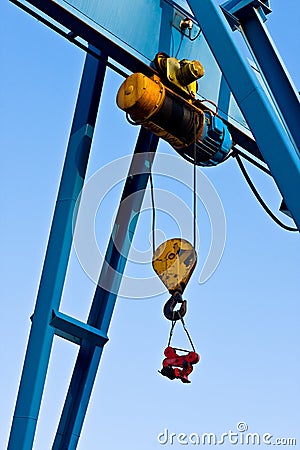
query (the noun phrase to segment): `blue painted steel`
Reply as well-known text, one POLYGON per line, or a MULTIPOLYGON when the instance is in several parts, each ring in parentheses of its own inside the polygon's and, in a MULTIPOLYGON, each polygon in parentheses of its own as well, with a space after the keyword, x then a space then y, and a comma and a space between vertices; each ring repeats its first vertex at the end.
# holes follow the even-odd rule
MULTIPOLYGON (((208 46, 207 42, 196 21, 194 19, 191 37, 196 40, 190 40, 188 29, 183 34, 179 26, 182 19, 193 16, 186 1, 156 0, 98 0, 19 0, 23 3, 33 5, 35 10, 40 11, 62 25, 94 46, 101 49, 105 49, 108 55, 133 72, 140 72, 151 75, 153 71, 149 71, 149 65, 159 51, 163 51, 180 59, 200 60, 205 68, 205 75, 199 82, 198 98, 207 99, 217 103, 224 85, 222 81, 222 74, 214 57, 208 46)), ((223 103, 229 108, 225 111, 219 104, 219 113, 223 118, 227 118, 239 131, 250 136, 248 126, 236 104, 235 100, 232 95, 229 103, 223 103)))
MULTIPOLYGON (((88 324, 99 329, 106 333, 110 323, 117 297, 117 293, 121 282, 142 203, 158 141, 158 137, 141 128, 132 161, 125 184, 119 208, 101 272, 88 319, 88 324)), ((52 450, 72 450, 76 449, 100 360, 102 353, 102 348, 87 342, 83 342, 80 348, 66 400, 52 450)))
POLYGON ((297 152, 266 94, 240 53, 233 40, 232 33, 222 13, 211 0, 187 0, 200 25, 214 55, 220 66, 228 84, 236 99, 238 104, 246 119, 268 166, 299 229, 300 229, 300 206, 299 197, 300 175, 300 160, 297 152))
MULTIPOLYGON (((222 75, 220 86, 219 95, 217 103, 218 107, 219 108, 223 111, 229 111, 229 107, 231 98, 231 93, 227 83, 224 77, 224 75, 222 75)), ((228 120, 228 115, 223 114, 223 118, 224 120, 228 120)))
POLYGON ((201 142, 197 142, 197 147, 204 150, 209 149, 209 151, 213 150, 215 153, 212 158, 207 161, 198 165, 205 166, 215 166, 220 163, 225 159, 229 152, 232 146, 232 139, 227 127, 220 118, 210 113, 206 112, 205 113, 206 118, 203 131, 201 138, 201 142))
POLYGON ((242 16, 246 18, 250 11, 254 8, 259 8, 265 16, 272 12, 270 6, 270 2, 267 0, 229 0, 220 6, 229 12, 233 15, 240 18, 242 16))
MULTIPOLYGON (((191 38, 195 38, 199 34, 198 38, 194 41, 189 38, 187 30, 184 35, 179 27, 180 21, 187 17, 193 17, 185 1, 179 2, 168 0, 133 0, 103 0, 99 9, 99 0, 54 0, 58 3, 77 15, 104 35, 132 53, 146 64, 150 64, 158 52, 162 51, 179 59, 200 60, 205 68, 205 76, 199 81, 198 98, 203 99, 209 99, 217 103, 222 86, 222 74, 197 23, 194 20, 191 38)), ((231 100, 226 111, 219 108, 219 113, 224 116, 231 117, 236 121, 235 126, 246 129, 247 125, 235 103, 235 99, 231 96, 231 100)))
POLYGON ((223 162, 231 149, 233 144, 232 137, 226 125, 221 118, 218 117, 214 114, 208 111, 204 111, 204 125, 200 136, 198 136, 196 143, 196 149, 194 143, 185 148, 173 148, 184 158, 190 162, 194 162, 195 158, 195 149, 196 151, 196 164, 203 167, 215 166, 220 163, 223 162))
POLYGON ((14 416, 8 446, 8 450, 28 450, 32 449, 44 386, 55 330, 50 324, 53 309, 58 310, 62 293, 72 241, 72 224, 76 202, 83 185, 100 97, 105 73, 105 66, 89 54, 86 59, 65 161, 46 254, 43 270, 30 333, 14 416))
POLYGON ((50 324, 55 330, 55 334, 76 344, 81 345, 82 341, 86 340, 93 344, 97 346, 103 346, 108 340, 107 335, 100 330, 93 327, 74 318, 60 312, 52 310, 52 318, 50 324))
POLYGON ((233 9, 231 2, 227 2, 222 6, 227 9, 230 13, 235 15, 240 22, 243 34, 257 64, 260 68, 270 89, 290 132, 300 152, 300 111, 299 94, 290 78, 282 60, 270 36, 258 9, 253 7, 257 2, 248 0, 244 0, 244 5, 240 5, 240 1, 233 9))

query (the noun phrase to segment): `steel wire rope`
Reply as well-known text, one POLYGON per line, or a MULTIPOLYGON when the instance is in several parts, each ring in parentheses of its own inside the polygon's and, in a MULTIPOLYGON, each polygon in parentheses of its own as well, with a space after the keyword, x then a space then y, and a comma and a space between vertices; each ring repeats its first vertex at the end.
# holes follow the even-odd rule
MULTIPOLYGON (((194 345, 191 337, 190 334, 187 329, 183 318, 180 314, 178 310, 177 312, 179 317, 182 324, 184 330, 187 336, 192 348, 194 352, 196 352, 195 347, 194 345)), ((166 346, 170 346, 173 334, 174 329, 177 322, 177 321, 173 319, 172 322, 170 332, 169 334, 168 345, 166 346)), ((188 350, 177 348, 176 349, 178 350, 188 352, 188 350)), ((174 310, 173 315, 175 315, 175 311, 174 310)))
POLYGON ((174 329, 176 324, 176 321, 174 320, 172 320, 171 328, 170 330, 168 342, 167 346, 169 347, 171 343, 172 338, 174 329))
POLYGON ((181 317, 180 313, 178 310, 178 314, 182 323, 182 325, 184 329, 184 331, 185 331, 189 341, 194 352, 196 352, 193 342, 189 333, 186 327, 183 317, 181 317))
POLYGON ((151 166, 149 176, 150 186, 150 190, 152 209, 152 253, 153 257, 155 252, 156 247, 155 240, 156 212, 155 207, 154 188, 153 179, 152 168, 151 166))
POLYGON ((196 114, 194 110, 194 154, 193 175, 193 246, 195 250, 196 248, 196 243, 197 221, 197 167, 196 163, 197 153, 197 145, 196 141, 197 137, 196 122, 196 114))

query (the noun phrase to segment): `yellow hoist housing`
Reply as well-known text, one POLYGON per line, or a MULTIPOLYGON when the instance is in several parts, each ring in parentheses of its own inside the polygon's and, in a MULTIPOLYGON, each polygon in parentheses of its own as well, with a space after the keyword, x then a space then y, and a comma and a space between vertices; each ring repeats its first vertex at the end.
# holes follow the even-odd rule
POLYGON ((180 155, 188 161, 201 166, 215 166, 225 160, 232 146, 232 139, 227 127, 217 113, 203 107, 202 102, 196 99, 197 85, 197 80, 204 75, 204 68, 199 61, 178 60, 161 52, 155 56, 154 64, 159 75, 154 75, 150 78, 141 73, 136 73, 128 77, 121 86, 117 95, 117 104, 136 125, 141 125, 169 143, 180 155))
POLYGON ((141 125, 168 142, 176 149, 188 147, 201 137, 203 130, 205 119, 203 111, 199 109, 173 92, 164 85, 158 76, 154 76, 150 78, 140 73, 135 73, 127 78, 123 83, 120 88, 117 95, 117 105, 128 114, 135 123, 141 125))

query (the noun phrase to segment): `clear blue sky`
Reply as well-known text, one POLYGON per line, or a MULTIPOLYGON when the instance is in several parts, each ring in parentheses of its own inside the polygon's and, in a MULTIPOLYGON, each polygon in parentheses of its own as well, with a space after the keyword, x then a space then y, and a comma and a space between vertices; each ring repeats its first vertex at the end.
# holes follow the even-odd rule
MULTIPOLYGON (((227 226, 226 247, 219 267, 207 283, 200 285, 198 279, 210 242, 209 222, 204 209, 200 204, 198 222, 201 239, 198 266, 185 294, 190 304, 186 321, 202 359, 193 372, 191 385, 183 385, 178 381, 171 382, 158 374, 170 326, 161 314, 162 307, 168 296, 167 292, 146 300, 119 299, 109 333, 110 341, 106 346, 78 448, 82 450, 131 450, 168 448, 181 449, 183 445, 161 446, 156 436, 166 428, 173 433, 215 433, 219 435, 235 429, 238 422, 247 422, 250 432, 269 433, 280 438, 297 438, 300 444, 299 425, 300 421, 299 278, 299 235, 282 230, 266 215, 252 195, 234 161, 230 160, 216 168, 203 170, 219 194, 225 211, 227 226)), ((66 147, 85 55, 83 52, 7 1, 0 4, 1 26, 1 143, 3 167, 1 181, 2 310, 0 359, 1 367, 0 449, 6 448, 30 326, 30 317, 33 311, 66 147)), ((123 113, 115 105, 115 95, 123 79, 108 70, 89 165, 88 177, 114 159, 131 154, 138 130, 127 123, 123 113)), ((50 449, 77 351, 77 347, 57 338, 54 344, 34 449, 41 450, 50 449)), ((273 0, 271 4, 273 11, 268 20, 268 27, 296 85, 300 90, 299 44, 300 40, 299 27, 300 9, 298 0, 273 0)), ((82 320, 86 319, 95 286, 86 275, 73 254, 60 310, 82 320)), ((97 234, 103 249, 109 236, 110 227, 122 188, 121 184, 110 192, 97 217, 97 234)), ((273 182, 253 168, 248 168, 266 200, 276 212, 281 198, 273 182)), ((135 240, 135 248, 143 250, 149 247, 150 211, 142 214, 135 240)), ((158 216, 159 226, 170 239, 173 231, 169 218, 161 212, 158 216)), ((190 205, 192 195, 173 183, 172 191, 190 205)), ((166 143, 161 143, 158 151, 175 155, 166 143)), ((177 346, 185 346, 184 336, 179 332, 175 339, 177 346)), ((166 181, 155 180, 162 189, 167 189, 166 181)), ((126 273, 131 273, 135 267, 129 266, 126 273)))

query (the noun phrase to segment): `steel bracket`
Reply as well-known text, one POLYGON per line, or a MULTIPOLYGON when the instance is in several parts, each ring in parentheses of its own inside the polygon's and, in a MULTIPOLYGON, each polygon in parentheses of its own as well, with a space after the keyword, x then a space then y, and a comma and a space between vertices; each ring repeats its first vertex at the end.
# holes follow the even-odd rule
POLYGON ((86 340, 95 345, 96 346, 103 347, 108 340, 107 334, 96 328, 78 320, 60 312, 53 310, 52 313, 52 318, 50 324, 55 330, 55 334, 76 344, 81 345, 82 341, 86 340))
POLYGON ((225 14, 225 15, 231 26, 232 26, 231 21, 232 16, 238 20, 243 19, 248 17, 253 8, 257 9, 262 17, 263 21, 267 20, 266 16, 272 12, 269 1, 267 0, 228 0, 220 6, 225 14), (230 13, 229 17, 226 13, 230 13))

